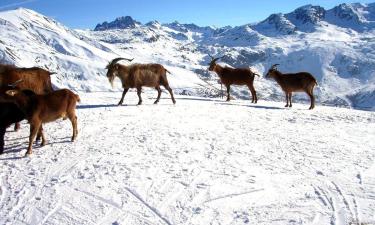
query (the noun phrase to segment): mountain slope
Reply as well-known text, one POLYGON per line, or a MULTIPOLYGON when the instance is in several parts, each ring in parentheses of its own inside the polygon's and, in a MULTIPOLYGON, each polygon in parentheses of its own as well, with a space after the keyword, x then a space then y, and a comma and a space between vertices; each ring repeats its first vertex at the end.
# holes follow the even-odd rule
MULTIPOLYGON (((69 87, 78 91, 109 91, 111 86, 106 84, 105 65, 112 59, 119 56, 132 58, 141 63, 156 62, 165 65, 173 74, 169 76, 174 91, 181 94, 200 96, 220 96, 220 86, 217 82, 217 75, 207 72, 208 54, 224 57, 221 63, 238 67, 251 67, 264 75, 272 64, 279 63, 281 72, 309 71, 318 79, 319 85, 316 90, 318 102, 322 103, 371 109, 375 109, 375 53, 373 21, 375 17, 374 4, 343 4, 329 10, 317 6, 307 5, 287 14, 274 14, 262 22, 235 27, 216 28, 212 27, 202 27, 192 24, 183 24, 176 22, 164 24, 154 21, 144 25, 129 17, 121 17, 112 22, 99 24, 96 31, 84 30, 71 30, 52 20, 30 10, 21 9, 0 13, 0 28, 5 31, 0 34, 0 62, 13 63, 19 66, 37 66, 46 67, 59 73, 54 79, 55 86, 69 87)), ((260 99, 283 100, 284 96, 279 87, 272 81, 257 78, 255 83, 260 99)), ((233 87, 233 95, 238 98, 249 98, 249 91, 243 87, 233 87)), ((296 94, 295 98, 304 101, 308 100, 304 94, 296 94)), ((117 84, 115 91, 122 87, 117 84)))

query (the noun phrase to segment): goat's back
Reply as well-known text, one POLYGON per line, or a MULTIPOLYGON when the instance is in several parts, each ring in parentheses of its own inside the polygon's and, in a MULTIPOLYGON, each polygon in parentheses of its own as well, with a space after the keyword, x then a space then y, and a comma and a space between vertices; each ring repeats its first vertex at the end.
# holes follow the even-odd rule
POLYGON ((133 83, 132 87, 143 86, 154 87, 158 85, 159 85, 162 80, 166 79, 166 70, 162 65, 158 64, 135 64, 130 67, 130 72, 129 79, 130 79, 129 83, 133 83))
MULTIPOLYGON (((44 122, 50 122, 62 117, 65 118, 70 112, 75 110, 76 103, 80 101, 79 96, 75 94, 71 91, 67 89, 62 89, 43 95, 39 95, 37 94, 33 96, 29 96, 30 112, 28 112, 30 118, 37 117, 44 122)), ((26 97, 25 90, 24 92, 26 97)))
POLYGON ((282 85, 284 89, 291 91, 304 91, 308 89, 309 89, 317 84, 317 82, 313 75, 307 72, 300 72, 298 73, 294 73, 282 74, 281 87, 282 85))
POLYGON ((17 86, 21 89, 29 89, 33 91, 38 94, 42 94, 50 92, 53 90, 51 81, 50 72, 41 68, 36 67, 30 68, 17 68, 13 66, 0 66, 0 86, 5 86, 16 82, 22 80, 17 86))
POLYGON ((224 84, 226 83, 238 85, 245 85, 254 80, 254 75, 249 68, 236 68, 224 67, 223 70, 221 78, 224 84))

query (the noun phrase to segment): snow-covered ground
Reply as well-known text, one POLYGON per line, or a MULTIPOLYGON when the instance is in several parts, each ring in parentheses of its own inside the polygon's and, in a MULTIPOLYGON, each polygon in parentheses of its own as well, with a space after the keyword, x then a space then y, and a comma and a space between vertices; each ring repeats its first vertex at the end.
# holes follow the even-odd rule
POLYGON ((309 224, 322 225, 375 224, 375 113, 339 108, 319 106, 313 111, 307 110, 308 105, 295 104, 293 109, 283 109, 284 103, 259 101, 257 105, 239 100, 228 103, 218 99, 211 99, 177 96, 177 104, 173 105, 166 92, 158 106, 151 103, 156 96, 155 91, 145 90, 143 106, 136 106, 137 98, 133 91, 124 99, 127 105, 119 107, 115 105, 120 98, 121 92, 80 93, 82 103, 78 106, 79 136, 75 143, 70 143, 71 127, 68 121, 60 121, 48 124, 44 127, 50 144, 42 148, 35 147, 33 155, 27 159, 23 157, 27 145, 28 125, 24 123, 20 133, 7 132, 5 154, 0 157, 0 224, 228 224, 309 224))

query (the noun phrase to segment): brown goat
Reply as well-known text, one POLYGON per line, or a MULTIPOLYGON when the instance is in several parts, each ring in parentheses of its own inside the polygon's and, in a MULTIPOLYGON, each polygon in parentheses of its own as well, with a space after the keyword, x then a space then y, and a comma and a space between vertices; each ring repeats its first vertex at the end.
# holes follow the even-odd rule
MULTIPOLYGON (((15 103, 21 110, 25 114, 26 118, 30 124, 30 130, 29 143, 26 155, 32 154, 32 145, 37 134, 42 124, 54 121, 60 118, 67 119, 67 118, 71 121, 73 129, 72 142, 76 139, 78 133, 77 126, 77 118, 75 113, 76 103, 80 101, 80 97, 67 89, 64 89, 56 91, 43 95, 39 95, 29 90, 8 90, 5 95, 0 95, 0 102, 8 102, 15 103)), ((42 147, 46 142, 43 130, 40 130, 42 138, 42 147)))
POLYGON ((315 98, 313 92, 314 88, 317 84, 317 82, 313 75, 307 72, 302 72, 290 74, 283 74, 277 70, 277 66, 280 64, 276 64, 271 67, 266 75, 266 78, 271 78, 275 79, 277 83, 281 86, 282 90, 285 92, 287 104, 286 103, 285 107, 292 107, 292 92, 305 92, 309 96, 311 101, 310 110, 312 110, 315 106, 315 98))
MULTIPOLYGON (((28 68, 18 68, 12 65, 0 64, 0 87, 4 87, 22 80, 22 83, 17 84, 17 88, 21 90, 27 90, 25 89, 31 90, 37 94, 44 94, 49 93, 53 91, 52 86, 51 79, 50 75, 54 74, 44 69, 36 67, 28 68)), ((20 128, 19 123, 16 123, 15 130, 17 130, 20 128)))
POLYGON ((209 71, 213 71, 217 73, 220 79, 221 83, 225 85, 227 89, 227 101, 230 101, 230 86, 233 85, 246 85, 249 89, 252 95, 252 103, 257 103, 258 98, 257 97, 256 91, 253 84, 255 75, 260 76, 258 75, 253 72, 248 68, 237 68, 223 67, 217 64, 216 62, 223 57, 217 58, 213 58, 215 57, 210 56, 212 60, 211 61, 209 65, 209 71))
POLYGON ((143 86, 155 88, 158 92, 157 100, 153 103, 156 104, 160 101, 161 91, 160 85, 164 86, 167 89, 171 96, 172 101, 175 105, 176 102, 174 98, 172 90, 169 85, 166 74, 168 71, 162 65, 158 64, 134 64, 129 66, 121 65, 117 63, 121 60, 126 60, 131 61, 133 60, 122 58, 117 58, 111 61, 107 66, 106 69, 108 69, 107 76, 113 87, 113 82, 116 76, 121 80, 124 90, 120 101, 118 105, 122 104, 126 94, 130 88, 136 88, 139 100, 138 105, 142 105, 141 91, 143 86))

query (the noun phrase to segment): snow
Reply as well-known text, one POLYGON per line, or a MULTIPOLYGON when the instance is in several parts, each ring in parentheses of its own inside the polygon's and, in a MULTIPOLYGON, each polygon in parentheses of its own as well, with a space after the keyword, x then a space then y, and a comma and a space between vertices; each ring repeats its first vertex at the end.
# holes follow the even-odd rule
POLYGON ((6 132, 6 151, 0 158, 0 224, 250 224, 309 224, 320 225, 375 224, 375 84, 375 52, 373 22, 374 4, 349 4, 327 11, 323 20, 320 7, 306 6, 291 14, 276 14, 263 22, 234 27, 216 28, 177 23, 161 24, 157 21, 144 25, 138 24, 132 28, 99 31, 73 30, 32 10, 22 9, 0 12, 0 61, 24 67, 39 66, 58 73, 52 77, 55 88, 69 88, 79 93, 82 101, 77 110, 79 127, 78 141, 70 143, 71 127, 68 121, 59 121, 44 125, 49 144, 42 148, 35 146, 33 155, 27 158, 23 157, 28 143, 28 125, 23 123, 21 132, 6 132), (296 94, 292 110, 283 108, 284 95, 274 81, 256 77, 254 84, 260 100, 257 105, 250 104, 248 91, 242 87, 232 87, 232 95, 238 99, 229 103, 215 97, 221 96, 217 75, 207 72, 209 55, 224 56, 220 64, 235 67, 250 67, 262 75, 276 62, 282 72, 310 71, 318 80, 316 91, 318 103, 314 111, 309 111, 306 95, 296 94), (173 105, 168 93, 163 92, 159 105, 152 105, 157 92, 146 88, 143 94, 144 106, 135 106, 138 101, 135 91, 128 92, 122 107, 116 105, 121 96, 121 86, 118 78, 113 90, 105 76, 107 62, 117 57, 134 58, 134 63, 161 63, 169 70, 168 79, 177 99, 177 104, 173 105), (366 111, 324 106, 325 104, 363 108, 373 111, 366 111), (356 25, 356 15, 361 23, 356 25))
POLYGON ((137 97, 135 92, 130 92, 125 99, 125 106, 116 106, 122 92, 103 92, 79 93, 82 101, 78 108, 79 133, 77 142, 70 143, 71 125, 65 120, 44 125, 49 144, 43 148, 35 147, 33 155, 27 158, 23 157, 27 146, 28 126, 23 124, 20 132, 7 132, 5 154, 0 157, 0 224, 268 224, 371 224, 375 223, 375 140, 375 113, 334 107, 319 106, 313 111, 307 110, 309 104, 295 104, 292 109, 283 108, 283 102, 260 101, 257 105, 241 100, 225 102, 220 99, 177 96, 177 104, 173 105, 167 93, 163 93, 159 105, 152 104, 156 94, 154 90, 144 89, 144 105, 136 107, 137 97))
MULTIPOLYGON (((202 27, 192 24, 184 24, 176 22, 164 24, 154 21, 145 25, 141 24, 124 29, 114 29, 101 31, 73 30, 54 20, 28 9, 22 9, 0 12, 0 38, 0 63, 8 63, 23 67, 39 66, 58 73, 53 79, 54 87, 67 88, 79 91, 91 92, 112 90, 107 83, 105 67, 109 61, 117 57, 135 58, 134 63, 161 63, 174 73, 169 76, 172 87, 177 93, 202 97, 215 97, 219 95, 218 75, 207 72, 208 54, 215 56, 225 56, 219 63, 236 67, 250 67, 255 69, 261 74, 265 74, 271 65, 278 63, 282 72, 291 72, 308 71, 316 77, 319 83, 315 92, 319 103, 371 110, 375 108, 374 95, 375 59, 374 30, 372 25, 375 17, 374 4, 343 4, 330 10, 325 10, 320 7, 308 5, 288 14, 276 14, 261 22, 235 27, 202 27), (355 17, 361 18, 360 24, 355 21, 355 17)), ((274 101, 283 98, 284 94, 275 82, 264 79, 258 79, 254 82, 260 98, 274 101)), ((238 99, 247 99, 249 94, 246 88, 233 88, 232 96, 238 99)), ((128 27, 125 20, 118 19, 115 23, 116 27, 128 27)), ((306 100, 306 95, 297 95, 296 100, 301 101, 306 100)), ((121 86, 117 85, 115 91, 119 91, 121 86)))

